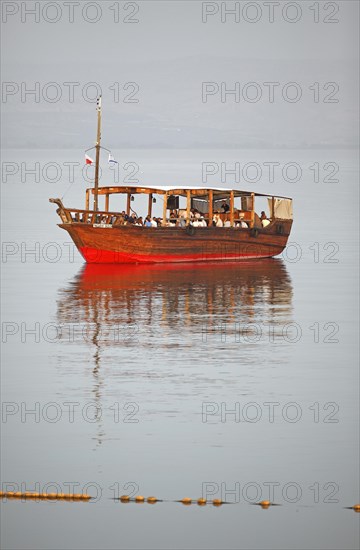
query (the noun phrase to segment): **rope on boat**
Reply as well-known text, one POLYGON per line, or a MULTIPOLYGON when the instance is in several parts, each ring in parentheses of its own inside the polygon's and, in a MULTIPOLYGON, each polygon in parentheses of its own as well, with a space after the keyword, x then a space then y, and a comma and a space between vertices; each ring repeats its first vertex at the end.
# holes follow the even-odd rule
POLYGON ((65 196, 69 191, 70 189, 73 185, 75 180, 74 180, 69 186, 61 197, 61 200, 63 200, 65 196))

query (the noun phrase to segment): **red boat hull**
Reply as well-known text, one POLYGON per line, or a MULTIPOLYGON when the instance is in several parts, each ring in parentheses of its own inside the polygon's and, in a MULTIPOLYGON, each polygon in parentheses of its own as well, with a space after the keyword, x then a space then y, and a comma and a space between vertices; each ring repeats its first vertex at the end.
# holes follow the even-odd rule
POLYGON ((291 220, 280 221, 275 222, 266 228, 254 231, 249 229, 221 228, 210 227, 187 231, 181 228, 149 228, 134 226, 125 226, 109 228, 94 226, 82 223, 62 224, 59 226, 68 231, 79 251, 87 263, 133 264, 198 262, 233 261, 261 258, 273 257, 281 253, 286 245, 292 224, 291 220))
POLYGON ((80 247, 79 251, 87 263, 117 263, 121 264, 158 263, 174 263, 195 262, 218 261, 228 260, 229 261, 271 257, 273 254, 266 253, 262 254, 258 253, 250 254, 244 254, 228 253, 225 255, 214 253, 210 254, 206 254, 206 257, 202 254, 167 255, 156 255, 132 254, 123 254, 119 252, 109 250, 90 248, 92 247, 80 247))

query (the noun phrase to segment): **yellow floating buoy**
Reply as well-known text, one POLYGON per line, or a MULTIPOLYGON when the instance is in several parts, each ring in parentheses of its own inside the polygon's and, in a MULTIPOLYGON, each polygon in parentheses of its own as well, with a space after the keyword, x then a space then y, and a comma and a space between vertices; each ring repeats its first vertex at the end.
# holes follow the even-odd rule
POLYGON ((147 502, 151 504, 153 504, 157 502, 159 500, 155 497, 151 496, 147 498, 147 502))
POLYGON ((82 498, 82 494, 72 494, 70 495, 73 499, 78 500, 82 498))
POLYGON ((221 499, 214 499, 212 502, 214 506, 221 506, 223 503, 221 499))
POLYGON ((120 501, 126 503, 124 502, 129 502, 130 500, 130 496, 128 495, 123 495, 119 497, 119 499, 120 501))
POLYGON ((58 494, 56 493, 48 493, 47 496, 48 499, 56 499, 58 494))
POLYGON ((184 497, 186 498, 183 498, 180 502, 185 505, 191 505, 192 503, 192 499, 188 497, 184 497))
POLYGON ((360 504, 356 504, 352 507, 354 511, 359 512, 360 512, 360 504))
POLYGON ((207 502, 206 499, 202 498, 200 498, 197 500, 197 504, 200 506, 202 506, 206 505, 207 502))
POLYGON ((258 504, 263 508, 268 508, 271 504, 271 502, 266 500, 262 501, 258 504))
POLYGON ((145 497, 141 495, 137 495, 135 498, 135 502, 139 503, 143 503, 145 501, 145 497))

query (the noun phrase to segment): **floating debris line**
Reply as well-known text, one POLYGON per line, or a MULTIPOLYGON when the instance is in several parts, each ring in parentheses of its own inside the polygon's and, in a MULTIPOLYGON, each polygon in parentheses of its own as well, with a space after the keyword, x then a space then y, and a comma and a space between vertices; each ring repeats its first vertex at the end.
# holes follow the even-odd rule
POLYGON ((0 492, 0 496, 3 500, 5 498, 14 499, 18 499, 41 500, 75 500, 80 501, 89 500, 94 497, 87 494, 80 494, 49 493, 23 492, 0 492))
MULTIPOLYGON (((64 494, 66 493, 48 493, 26 492, 4 492, 0 491, 0 498, 3 502, 5 499, 30 500, 36 501, 41 500, 81 501, 89 501, 96 498, 88 494, 74 493, 64 494)), ((122 495, 111 500, 119 501, 123 503, 128 503, 145 504, 143 503, 154 504, 160 502, 169 502, 180 503, 186 506, 194 504, 201 506, 211 505, 217 507, 228 504, 240 504, 235 502, 222 501, 221 499, 208 500, 202 497, 195 499, 189 497, 185 497, 180 500, 169 500, 159 499, 154 496, 147 497, 140 495, 133 497, 129 495, 122 495)), ((281 506, 281 504, 276 503, 266 500, 255 503, 248 503, 254 505, 259 506, 263 509, 267 509, 273 506, 281 506)), ((360 504, 355 504, 352 506, 343 507, 346 509, 352 510, 356 512, 360 512, 360 504)))
MULTIPOLYGON (((233 502, 222 501, 221 499, 208 500, 201 497, 197 499, 193 499, 189 497, 185 497, 179 500, 168 500, 158 499, 152 496, 146 498, 140 495, 133 497, 128 496, 130 495, 123 495, 113 500, 118 500, 123 503, 142 503, 146 502, 152 504, 159 502, 171 502, 180 503, 186 506, 189 506, 193 504, 197 504, 199 506, 204 506, 208 504, 218 507, 224 504, 237 504, 233 502)), ((276 505, 273 503, 269 503, 268 501, 264 501, 261 503, 254 503, 262 506, 265 503, 268 508, 271 505, 276 505)))

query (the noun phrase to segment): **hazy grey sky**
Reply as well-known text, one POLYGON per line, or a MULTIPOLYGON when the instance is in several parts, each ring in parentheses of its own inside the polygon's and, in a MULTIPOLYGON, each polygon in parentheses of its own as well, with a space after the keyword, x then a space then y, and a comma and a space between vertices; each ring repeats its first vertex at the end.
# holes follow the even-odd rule
POLYGON ((163 1, 139 0, 135 2, 38 2, 39 22, 35 23, 35 16, 27 13, 22 4, 26 4, 27 10, 35 9, 36 2, 3 2, 3 62, 12 64, 19 62, 45 64, 60 63, 92 63, 95 75, 97 63, 111 61, 115 66, 120 62, 166 59, 197 54, 240 59, 335 59, 353 58, 357 56, 356 38, 358 26, 358 2, 343 0, 336 2, 320 2, 318 15, 311 1, 283 2, 205 2, 188 0, 169 2, 163 1), (238 5, 239 23, 235 22, 235 16, 222 10, 222 3, 228 11, 238 5), (53 7, 43 8, 47 4, 58 4, 53 7), (94 23, 88 23, 85 19, 98 21, 94 23), (268 22, 272 16, 274 23, 268 22), (73 23, 68 22, 72 16, 73 23), (115 23, 116 16, 120 22, 115 23))
POLYGON ((104 95, 104 121, 108 115, 107 132, 123 146, 164 146, 179 147, 263 145, 268 146, 335 145, 348 146, 357 139, 358 47, 358 2, 343 0, 336 2, 288 1, 222 2, 140 0, 136 2, 65 2, 2 2, 3 122, 4 146, 65 145, 64 133, 68 136, 67 144, 78 145, 92 114, 91 98, 96 96, 96 88, 88 83, 96 82, 104 95), (258 102, 244 100, 243 86, 254 81, 262 94, 258 102), (297 103, 282 97, 283 86, 294 81, 302 96, 297 103), (221 95, 221 82, 227 91, 233 89, 237 81, 240 87, 239 102, 230 94, 221 95), (269 90, 263 82, 279 82, 274 102, 269 101, 269 90), (204 82, 215 83, 215 92, 203 99, 204 82), (37 96, 25 93, 37 87, 37 96), (45 111, 46 119, 34 118, 45 111), (70 84, 75 82, 71 99, 70 84), (70 137, 78 132, 79 140, 70 137))

